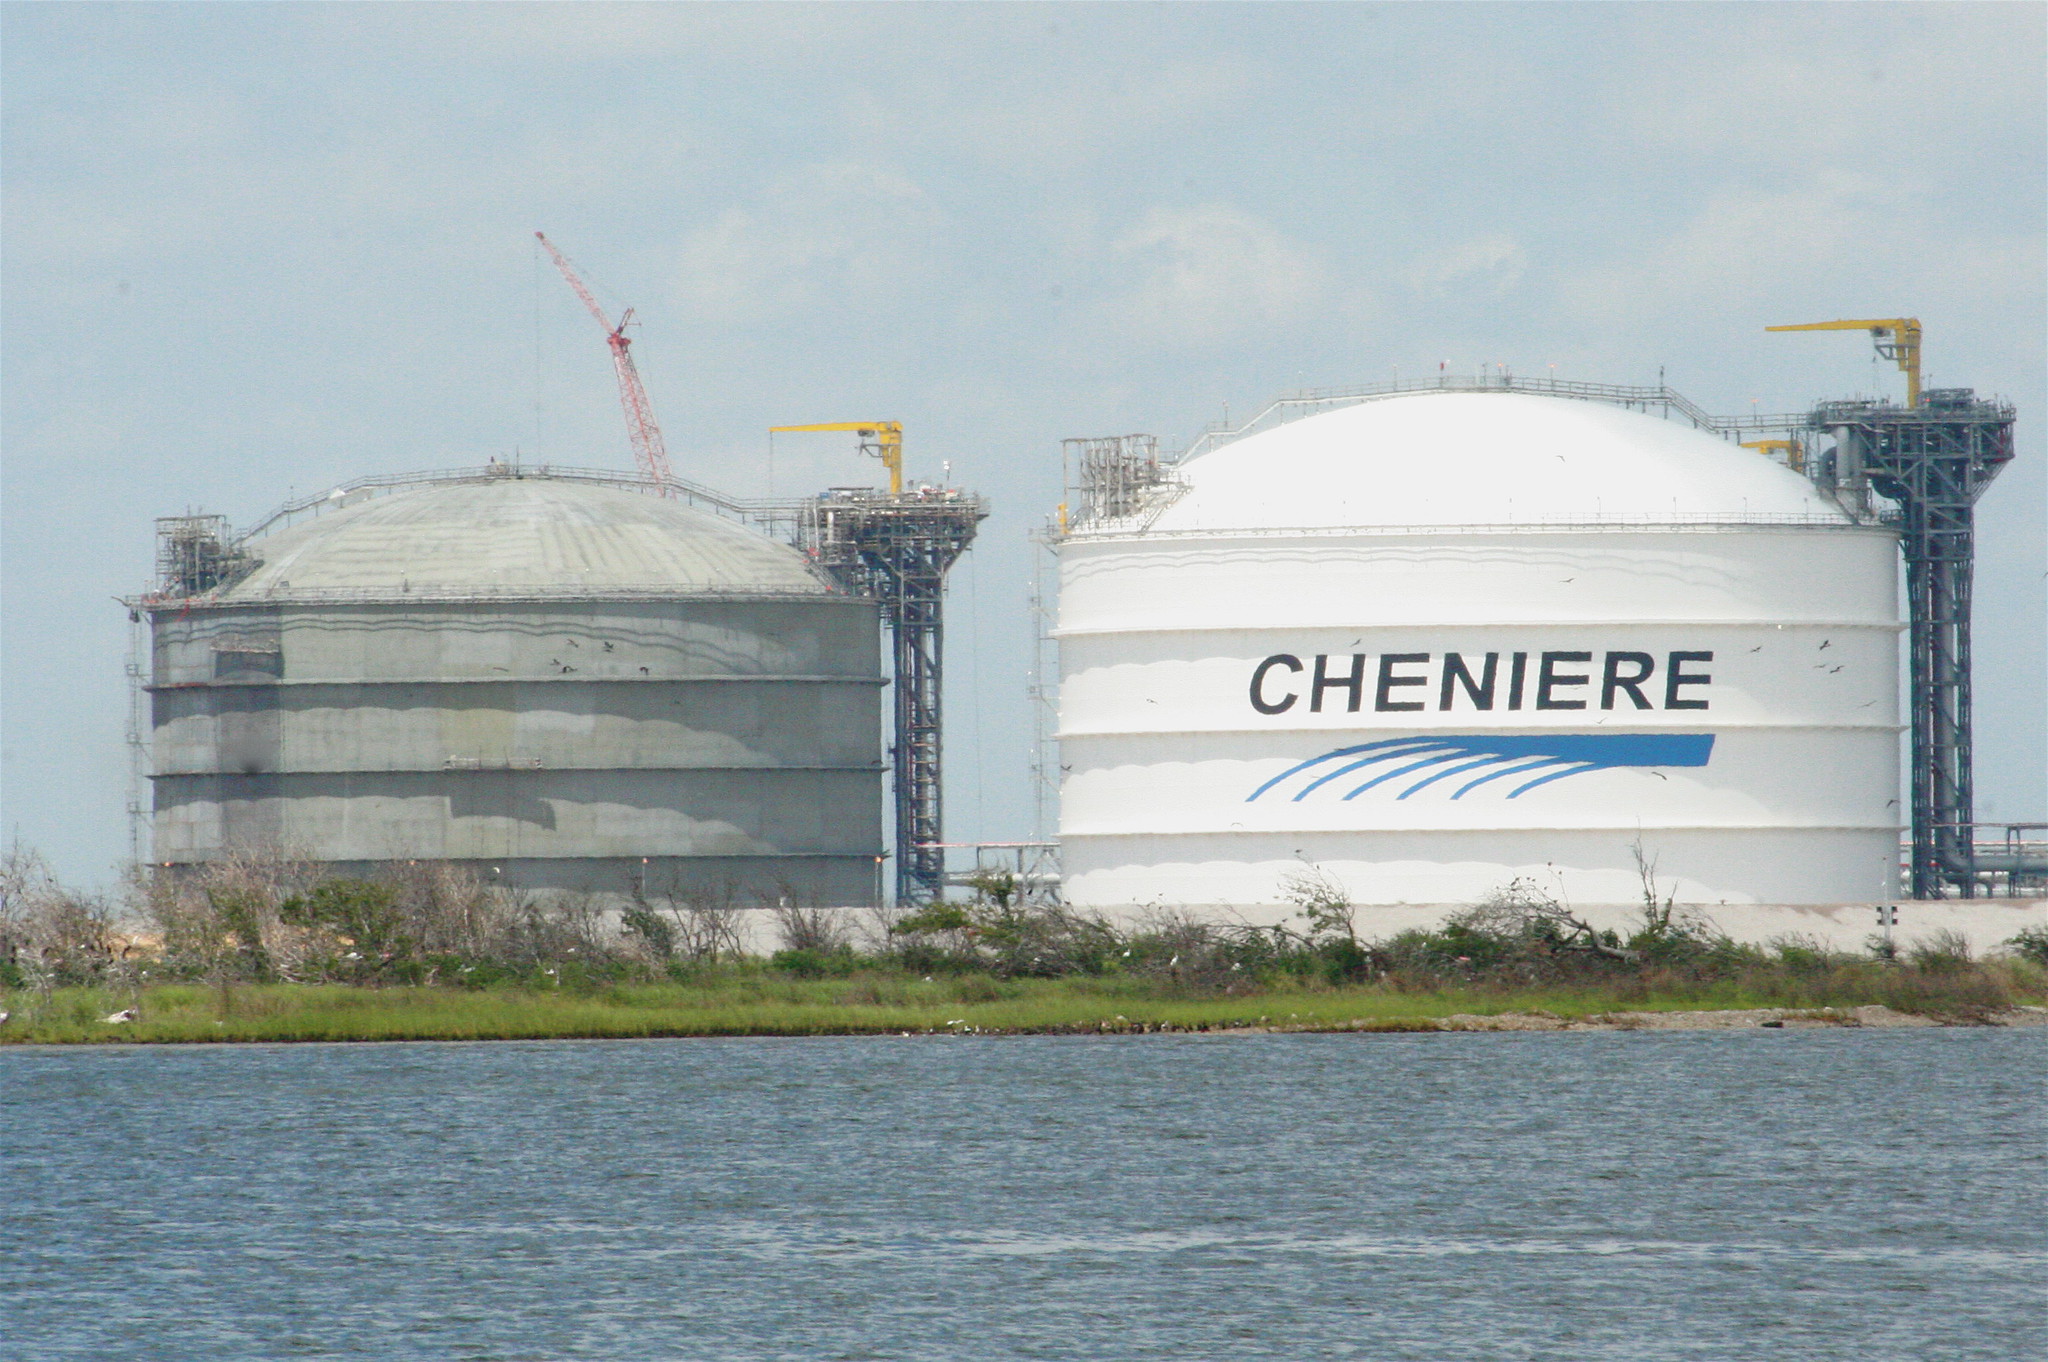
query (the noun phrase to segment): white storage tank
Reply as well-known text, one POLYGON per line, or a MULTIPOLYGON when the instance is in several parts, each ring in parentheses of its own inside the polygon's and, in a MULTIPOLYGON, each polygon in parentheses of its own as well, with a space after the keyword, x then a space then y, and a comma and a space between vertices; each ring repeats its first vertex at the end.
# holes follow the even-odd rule
POLYGON ((1894 894, 1899 826, 1896 547, 1892 531, 1848 516, 1796 473, 1709 434, 1617 406, 1531 394, 1437 392, 1370 400, 1247 437, 1184 464, 1165 508, 1077 525, 1061 542, 1061 838, 1067 899, 1078 907, 1215 906, 1247 910, 1284 902, 1282 878, 1310 863, 1341 881, 1359 904, 1459 904, 1523 876, 1578 905, 1640 902, 1637 847, 1681 903, 1839 904, 1894 894))

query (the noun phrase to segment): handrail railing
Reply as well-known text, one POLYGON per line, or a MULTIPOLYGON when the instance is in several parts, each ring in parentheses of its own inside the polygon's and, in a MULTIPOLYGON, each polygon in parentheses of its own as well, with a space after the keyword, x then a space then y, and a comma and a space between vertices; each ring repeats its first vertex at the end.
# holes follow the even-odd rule
POLYGON ((1627 385, 1526 377, 1503 373, 1495 375, 1455 376, 1446 374, 1427 379, 1387 381, 1346 387, 1302 390, 1272 400, 1248 421, 1236 427, 1210 427, 1171 460, 1178 464, 1287 419, 1282 413, 1300 409, 1350 405, 1376 399, 1425 392, 1516 392, 1608 403, 1645 411, 1661 407, 1667 417, 1676 414, 1698 429, 1725 436, 1738 432, 1805 428, 1810 414, 1734 417, 1716 417, 1667 385, 1627 385))
MULTIPOLYGON (((1933 828, 1956 846, 1943 857, 1950 872, 1966 881, 1975 881, 1994 892, 1998 876, 2005 876, 2007 894, 2017 898, 2048 882, 2048 823, 1934 823, 1933 828)), ((1913 843, 1907 841, 1905 871, 1910 875, 1913 843)))
POLYGON ((737 498, 679 478, 667 479, 658 484, 634 473, 546 464, 530 465, 493 462, 482 466, 367 476, 339 485, 328 491, 287 501, 233 536, 231 543, 236 546, 295 522, 299 518, 360 503, 364 498, 426 486, 540 478, 594 483, 643 492, 667 490, 691 506, 741 522, 776 530, 792 526, 806 502, 799 500, 737 498))
POLYGON ((1119 537, 1143 530, 1147 539, 1239 538, 1319 538, 1348 535, 1393 536, 1454 534, 1521 533, 1533 530, 1699 532, 1763 529, 1798 529, 1861 532, 1890 528, 1877 522, 1822 514, 1775 512, 1742 512, 1659 515, 1618 512, 1533 515, 1488 522, 1206 528, 1159 530, 1150 528, 1157 512, 1148 508, 1130 516, 1071 525, 1059 533, 1060 538, 1084 538, 1094 535, 1119 537))

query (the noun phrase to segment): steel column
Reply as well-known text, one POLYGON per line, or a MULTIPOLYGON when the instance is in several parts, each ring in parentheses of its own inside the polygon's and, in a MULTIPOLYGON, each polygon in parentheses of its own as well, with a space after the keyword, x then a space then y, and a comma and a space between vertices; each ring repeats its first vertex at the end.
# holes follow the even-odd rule
POLYGON ((890 757, 894 778, 895 901, 916 904, 944 896, 945 889, 942 804, 943 597, 946 572, 969 546, 988 507, 979 497, 946 491, 913 492, 899 497, 858 489, 839 489, 806 508, 801 536, 804 547, 849 590, 879 599, 891 637, 893 718, 890 757))
POLYGON ((1970 631, 1974 558, 1974 502, 2013 454, 2013 409, 2007 404, 1977 401, 1969 390, 1933 390, 1917 408, 1858 402, 1822 403, 1811 416, 1812 429, 1834 431, 1842 459, 1845 490, 1860 492, 1857 480, 1895 504, 1907 577, 1911 730, 1911 891, 1916 898, 1939 897, 1949 885, 1971 898, 1977 889, 1973 850, 1973 819, 1970 631))

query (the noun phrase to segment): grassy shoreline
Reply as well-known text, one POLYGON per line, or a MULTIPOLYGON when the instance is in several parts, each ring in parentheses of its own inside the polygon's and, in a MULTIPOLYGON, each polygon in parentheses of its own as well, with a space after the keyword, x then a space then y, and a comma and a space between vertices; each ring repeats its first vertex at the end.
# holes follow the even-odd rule
POLYGON ((1638 923, 1599 931, 1533 882, 1517 879, 1429 927, 1368 939, 1341 884, 1309 864, 1282 882, 1293 917, 1257 926, 1162 907, 1123 924, 1054 905, 1018 903, 1014 881, 992 876, 971 898, 878 914, 781 902, 746 920, 773 933, 781 949, 754 955, 738 906, 638 897, 613 916, 579 902, 516 894, 444 865, 393 866, 375 878, 323 877, 318 868, 255 856, 213 865, 197 877, 141 877, 125 907, 65 890, 31 854, 0 857, 0 1014, 0 1045, 931 1034, 1071 1034, 1167 1031, 1529 1029, 1659 1026, 1661 1013, 1744 1013, 1747 1025, 2031 1022, 2048 998, 2048 928, 2027 928, 1984 958, 1952 931, 1901 944, 1874 934, 1857 953, 1799 936, 1739 943, 1690 910, 1646 893, 1638 923), (1884 1009, 1848 1020, 1847 1009, 1884 1009))
POLYGON ((1982 967, 1942 980, 1858 969, 1800 980, 1768 979, 1403 990, 1380 985, 1266 988, 1233 994, 1195 994, 1156 981, 1124 978, 1000 979, 981 974, 923 977, 884 970, 831 979, 797 979, 766 971, 738 971, 693 982, 625 983, 575 989, 409 987, 336 984, 164 984, 135 989, 83 987, 0 992, 0 1045, 374 1041, 939 1034, 1082 1034, 1251 1030, 1318 1031, 1430 1031, 1467 1026, 1465 1019, 1523 1017, 1583 1022, 1631 1014, 1781 1010, 1799 1020, 1840 1022, 1859 1005, 1952 1024, 1985 1024, 2016 1008, 2048 1003, 2036 973, 1982 967), (132 1021, 104 1020, 133 1008, 132 1021))

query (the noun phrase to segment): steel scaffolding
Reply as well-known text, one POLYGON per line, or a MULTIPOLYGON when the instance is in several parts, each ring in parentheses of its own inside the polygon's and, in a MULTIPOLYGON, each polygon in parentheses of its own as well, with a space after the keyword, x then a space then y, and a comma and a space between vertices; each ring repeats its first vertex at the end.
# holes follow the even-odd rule
POLYGON ((981 497, 951 489, 923 488, 895 495, 867 488, 840 488, 803 506, 798 544, 849 591, 878 599, 890 632, 892 657, 895 895, 899 904, 921 903, 945 896, 946 870, 943 845, 941 741, 943 654, 942 605, 946 572, 971 543, 989 507, 981 497))
POLYGON ((1156 438, 1148 433, 1063 440, 1064 483, 1079 494, 1070 511, 1077 522, 1123 519, 1143 511, 1153 490, 1169 479, 1169 471, 1161 465, 1156 438))
POLYGON ((158 550, 157 567, 159 590, 170 596, 203 595, 239 576, 250 564, 229 528, 226 516, 203 514, 157 518, 158 550))
POLYGON ((1951 884, 1967 899, 1978 889, 1973 820, 1970 626, 1974 549, 1974 503, 2013 454, 2014 407, 1977 399, 1969 389, 1936 389, 1914 407, 1863 401, 1829 401, 1815 406, 1806 428, 1832 435, 1835 449, 1811 471, 1817 483, 1851 501, 1861 501, 1869 490, 1895 503, 1908 591, 1911 736, 1911 890, 1915 898, 1937 897, 1951 884))

